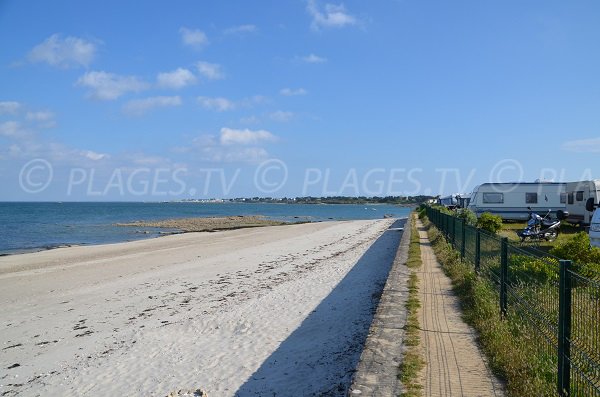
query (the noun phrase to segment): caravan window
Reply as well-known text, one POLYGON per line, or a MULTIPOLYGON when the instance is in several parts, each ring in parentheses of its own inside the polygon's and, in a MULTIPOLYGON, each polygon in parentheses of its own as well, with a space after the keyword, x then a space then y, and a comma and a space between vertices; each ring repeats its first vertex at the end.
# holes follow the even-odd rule
POLYGON ((525 193, 525 202, 528 204, 537 204, 538 202, 538 200, 537 193, 525 193))
POLYGON ((583 201, 584 196, 584 192, 582 191, 577 191, 576 194, 576 198, 575 196, 577 202, 583 201))
POLYGON ((483 193, 483 203, 487 203, 500 204, 504 203, 504 200, 503 193, 483 193))
POLYGON ((573 192, 569 192, 568 195, 568 204, 574 204, 574 194, 573 192))
POLYGON ((565 204, 567 199, 567 194, 565 193, 560 193, 560 202, 561 204, 565 204))

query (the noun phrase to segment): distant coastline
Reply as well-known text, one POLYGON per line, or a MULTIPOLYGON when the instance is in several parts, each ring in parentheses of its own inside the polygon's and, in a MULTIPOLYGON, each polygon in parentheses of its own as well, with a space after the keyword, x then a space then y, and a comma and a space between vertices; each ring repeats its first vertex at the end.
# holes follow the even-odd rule
POLYGON ((330 201, 306 203, 296 202, 289 206, 284 202, 235 202, 225 201, 217 204, 185 201, 185 202, 22 202, 0 203, 0 255, 11 255, 50 250, 63 247, 108 244, 147 239, 189 231, 210 231, 275 224, 316 222, 336 220, 381 219, 385 216, 394 217, 405 217, 411 209, 404 205, 377 203, 334 203, 330 201), (229 220, 227 225, 214 223, 214 218, 225 218, 244 217, 243 225, 229 220), (196 219, 190 223, 185 220, 196 219))
POLYGON ((316 197, 311 196, 290 198, 285 197, 281 198, 261 197, 247 198, 222 199, 218 198, 200 199, 185 199, 173 201, 184 203, 213 203, 217 204, 222 203, 245 203, 258 204, 262 203, 275 204, 336 204, 377 205, 395 205, 409 207, 416 206, 433 198, 432 196, 418 195, 420 196, 391 196, 381 197, 375 196, 371 197, 361 196, 357 197, 349 196, 338 196, 316 197))

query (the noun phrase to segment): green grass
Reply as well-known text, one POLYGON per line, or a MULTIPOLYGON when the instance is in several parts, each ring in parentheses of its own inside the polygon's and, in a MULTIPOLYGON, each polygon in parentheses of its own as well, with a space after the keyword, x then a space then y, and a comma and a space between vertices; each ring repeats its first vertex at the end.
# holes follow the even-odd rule
POLYGON ((405 335, 404 344, 406 348, 402 362, 399 368, 399 379, 403 383, 405 390, 402 396, 407 397, 418 397, 422 396, 422 387, 419 377, 419 373, 425 364, 420 348, 420 327, 418 317, 418 309, 421 307, 418 295, 418 278, 415 271, 422 266, 420 247, 420 241, 418 231, 415 224, 417 218, 412 214, 411 236, 408 255, 407 265, 411 271, 408 284, 409 294, 406 304, 407 312, 407 322, 405 326, 405 335))
POLYGON ((555 380, 556 364, 553 359, 537 350, 535 340, 536 336, 524 329, 522 322, 518 317, 508 316, 505 322, 500 320, 498 295, 494 287, 485 279, 477 276, 471 266, 461 261, 460 256, 445 240, 439 231, 425 219, 433 249, 446 274, 452 279, 454 289, 460 299, 465 321, 475 328, 479 335, 478 341, 486 354, 493 371, 506 382, 508 396, 556 396, 555 380))
MULTIPOLYGON (((583 230, 583 228, 574 226, 564 222, 560 225, 560 231, 556 240, 551 242, 546 241, 532 242, 526 242, 521 245, 525 248, 529 247, 537 249, 547 253, 559 243, 563 242, 573 235, 583 230)), ((525 228, 526 226, 526 222, 504 222, 501 229, 498 233, 499 236, 506 237, 513 242, 520 243, 520 239, 516 233, 516 232, 525 228)))

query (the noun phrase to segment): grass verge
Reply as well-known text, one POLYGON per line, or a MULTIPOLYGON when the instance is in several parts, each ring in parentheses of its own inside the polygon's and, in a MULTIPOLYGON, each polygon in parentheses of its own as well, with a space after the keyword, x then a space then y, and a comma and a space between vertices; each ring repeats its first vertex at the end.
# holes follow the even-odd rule
POLYGON ((404 386, 405 390, 401 395, 405 397, 418 397, 422 396, 422 387, 419 377, 419 373, 425 364, 420 348, 420 330, 418 316, 418 309, 421 307, 418 295, 418 278, 415 270, 421 267, 422 263, 421 259, 420 242, 419 236, 416 226, 416 218, 413 213, 411 225, 411 235, 409 247, 407 265, 411 272, 408 284, 409 295, 406 303, 407 313, 407 321, 405 327, 406 332, 404 342, 406 348, 402 362, 399 368, 399 373, 398 377, 404 386))
POLYGON ((487 356, 493 372, 506 382, 508 396, 556 396, 554 380, 554 364, 551 359, 537 351, 532 340, 535 336, 527 333, 518 318, 508 317, 505 321, 500 320, 498 294, 486 279, 477 276, 471 266, 461 261, 459 253, 447 243, 442 235, 425 217, 423 221, 428 230, 428 235, 437 258, 446 274, 451 278, 455 291, 459 297, 465 321, 478 331, 480 345, 487 356))

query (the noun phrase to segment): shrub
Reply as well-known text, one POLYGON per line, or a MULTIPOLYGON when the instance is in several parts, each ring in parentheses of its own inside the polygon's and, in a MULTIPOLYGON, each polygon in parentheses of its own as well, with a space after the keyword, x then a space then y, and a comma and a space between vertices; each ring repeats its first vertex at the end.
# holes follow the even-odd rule
POLYGON ((464 220, 467 225, 474 226, 476 225, 478 220, 476 214, 472 211, 468 209, 464 208, 457 211, 457 217, 464 220))
POLYGON ((600 263, 600 248, 590 246, 590 242, 588 234, 584 232, 580 232, 558 243, 555 247, 551 249, 550 253, 563 259, 566 259, 581 263, 600 263))
POLYGON ((597 277, 600 275, 600 248, 590 246, 590 242, 588 234, 584 232, 580 232, 558 243, 555 247, 550 250, 551 254, 562 259, 570 260, 574 262, 574 270, 579 272, 583 275, 597 277))
POLYGON ((512 282, 513 281, 530 284, 532 283, 543 284, 551 282, 557 282, 559 278, 558 270, 559 266, 557 260, 553 258, 536 258, 526 255, 515 255, 510 257, 509 262, 509 270, 512 282))
POLYGON ((449 215, 454 215, 454 212, 442 205, 436 204, 431 206, 433 208, 440 211, 442 213, 449 215))
POLYGON ((477 227, 478 227, 495 235, 502 227, 502 219, 500 216, 491 214, 492 213, 484 212, 479 218, 477 222, 477 227))

